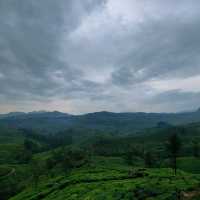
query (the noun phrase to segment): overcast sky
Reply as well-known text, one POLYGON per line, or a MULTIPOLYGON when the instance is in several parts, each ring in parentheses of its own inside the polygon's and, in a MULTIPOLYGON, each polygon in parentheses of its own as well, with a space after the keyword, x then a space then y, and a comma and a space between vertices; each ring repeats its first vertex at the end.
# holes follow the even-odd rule
POLYGON ((196 109, 200 106, 200 0, 86 0, 19 0, 0 0, 0 112, 44 110, 57 110, 70 113, 84 113, 104 110, 118 112, 136 111, 157 112, 172 112, 196 109))

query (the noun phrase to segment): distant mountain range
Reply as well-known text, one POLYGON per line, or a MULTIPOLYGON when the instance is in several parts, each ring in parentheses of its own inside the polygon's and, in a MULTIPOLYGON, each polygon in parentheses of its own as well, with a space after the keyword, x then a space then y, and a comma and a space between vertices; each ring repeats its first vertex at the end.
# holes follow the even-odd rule
POLYGON ((141 112, 137 113, 117 113, 102 111, 104 112, 99 112, 91 113, 80 115, 73 115, 56 111, 52 112, 41 111, 35 112, 26 113, 20 112, 14 112, 0 115, 0 124, 5 124, 12 127, 21 128, 33 129, 41 131, 45 134, 46 133, 56 132, 64 130, 68 128, 75 128, 73 127, 96 129, 104 131, 109 131, 109 130, 127 133, 131 133, 133 132, 142 130, 146 128, 151 128, 164 123, 174 125, 178 125, 191 123, 196 122, 200 122, 200 108, 196 111, 191 112, 173 113, 145 113, 141 112))
POLYGON ((45 117, 49 118, 47 117, 62 117, 70 115, 68 114, 56 111, 51 112, 45 111, 34 111, 32 112, 27 113, 23 112, 12 112, 5 114, 0 114, 0 119, 13 118, 32 118, 45 117))

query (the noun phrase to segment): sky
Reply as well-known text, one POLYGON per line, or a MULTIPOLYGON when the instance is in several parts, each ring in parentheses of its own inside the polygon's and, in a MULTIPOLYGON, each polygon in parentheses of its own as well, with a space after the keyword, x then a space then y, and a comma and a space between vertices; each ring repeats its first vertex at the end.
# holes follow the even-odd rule
POLYGON ((199 0, 119 0, 44 0, 40 1, 32 0, 0 0, 0 113, 15 111, 22 111, 27 112, 35 110, 46 110, 51 111, 56 110, 75 114, 100 111, 104 110, 116 112, 176 112, 197 109, 200 105, 200 4, 199 0))

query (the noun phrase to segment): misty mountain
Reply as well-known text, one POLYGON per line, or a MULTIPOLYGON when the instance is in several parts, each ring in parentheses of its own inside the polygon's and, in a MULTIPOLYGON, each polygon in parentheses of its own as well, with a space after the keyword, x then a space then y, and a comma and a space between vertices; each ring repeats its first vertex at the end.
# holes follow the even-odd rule
POLYGON ((19 113, 21 112, 14 113, 10 113, 0 116, 0 124, 4 124, 12 127, 19 128, 25 128, 38 130, 43 132, 44 134, 47 133, 62 131, 68 128, 88 128, 100 130, 105 131, 116 131, 122 133, 133 133, 147 128, 151 128, 166 123, 166 124, 177 125, 186 124, 196 122, 200 122, 200 110, 199 110, 193 112, 175 113, 121 113, 105 112, 107 111, 91 113, 80 115, 72 115, 55 111, 53 112, 41 112, 19 113))
POLYGON ((0 114, 0 119, 10 117, 16 117, 22 115, 26 115, 26 113, 22 112, 9 112, 11 113, 4 114, 0 114))

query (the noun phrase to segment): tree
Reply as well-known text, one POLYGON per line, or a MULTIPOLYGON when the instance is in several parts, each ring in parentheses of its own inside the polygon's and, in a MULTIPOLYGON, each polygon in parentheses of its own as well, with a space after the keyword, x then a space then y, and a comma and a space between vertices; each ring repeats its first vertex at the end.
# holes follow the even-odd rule
POLYGON ((144 145, 141 146, 141 145, 134 146, 130 144, 127 144, 127 148, 124 153, 124 158, 125 162, 129 165, 133 165, 135 160, 139 158, 143 158, 144 156, 144 145))
POLYGON ((18 163, 29 163, 31 161, 32 157, 32 152, 25 149, 21 149, 21 150, 16 152, 15 154, 15 158, 18 163))
POLYGON ((53 168, 55 165, 55 160, 50 157, 50 158, 47 159, 45 163, 46 164, 46 168, 49 170, 53 169, 53 168))
POLYGON ((37 188, 40 176, 44 173, 43 172, 42 167, 38 160, 32 159, 31 163, 30 163, 32 175, 32 180, 34 184, 34 187, 37 188))
POLYGON ((26 138, 24 141, 24 149, 33 153, 35 153, 39 152, 39 149, 38 144, 29 139, 26 138))
POLYGON ((174 170, 175 176, 177 172, 177 159, 179 152, 181 148, 181 141, 178 135, 178 134, 175 133, 171 135, 168 139, 167 146, 167 150, 168 150, 171 162, 171 165, 174 170))
POLYGON ((47 170, 46 169, 46 174, 52 178, 54 174, 54 170, 53 169, 55 166, 55 160, 51 157, 47 159, 45 163, 46 168, 47 170))
POLYGON ((153 154, 149 151, 147 151, 144 155, 144 159, 145 167, 150 168, 152 167, 154 163, 154 159, 153 154))
POLYGON ((134 156, 133 152, 129 151, 127 153, 126 151, 124 158, 125 160, 128 165, 132 165, 133 163, 134 156))
POLYGON ((199 142, 197 141, 193 141, 192 144, 193 156, 197 158, 198 156, 199 158, 199 149, 200 151, 199 146, 199 142))
POLYGON ((87 153, 84 151, 80 149, 69 149, 69 150, 65 152, 63 159, 63 165, 64 169, 68 171, 73 168, 76 167, 80 167, 85 164, 86 164, 88 160, 87 157, 87 153))
POLYGON ((71 155, 66 154, 63 159, 62 163, 62 167, 64 172, 67 173, 73 168, 72 159, 70 156, 71 155))

